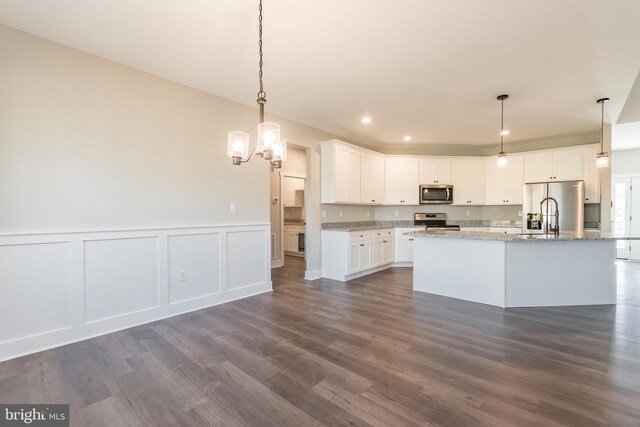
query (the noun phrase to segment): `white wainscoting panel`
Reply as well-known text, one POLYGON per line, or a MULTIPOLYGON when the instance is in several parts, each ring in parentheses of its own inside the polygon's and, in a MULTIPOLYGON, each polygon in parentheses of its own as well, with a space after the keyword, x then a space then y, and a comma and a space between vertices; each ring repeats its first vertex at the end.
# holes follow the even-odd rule
POLYGON ((169 256, 169 303, 174 303, 214 294, 219 294, 221 290, 220 246, 221 242, 220 233, 208 233, 206 234, 194 234, 169 236, 168 248, 169 256), (184 275, 184 280, 180 280, 181 271, 184 275))
POLYGON ((0 235, 0 361, 81 340, 245 297, 271 291, 270 224, 253 224, 134 230, 78 231, 63 233, 41 233, 0 235), (179 281, 180 271, 186 272, 186 280, 179 281))
POLYGON ((255 261, 267 258, 270 260, 270 254, 268 251, 270 244, 268 236, 259 231, 238 231, 227 233, 227 289, 230 290, 238 289, 264 282, 266 278, 266 272, 264 266, 255 261))
POLYGON ((0 246, 0 344, 24 337, 35 336, 52 331, 71 327, 71 290, 69 262, 69 243, 45 243, 41 244, 0 246))
POLYGON ((89 323, 149 309, 159 306, 158 238, 154 237, 122 238, 106 240, 84 241, 84 281, 85 321, 89 323))

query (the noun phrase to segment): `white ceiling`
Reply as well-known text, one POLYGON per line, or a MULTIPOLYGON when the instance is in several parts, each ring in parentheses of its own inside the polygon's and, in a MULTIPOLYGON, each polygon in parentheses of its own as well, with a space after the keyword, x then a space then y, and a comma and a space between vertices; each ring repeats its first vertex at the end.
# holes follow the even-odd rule
MULTIPOLYGON (((601 114, 595 100, 608 95, 607 121, 617 122, 640 67, 640 0, 456 0, 348 0, 264 0, 265 81, 268 100, 267 111, 370 145, 405 144, 401 137, 411 133, 414 144, 492 144, 499 140, 499 93, 508 93, 505 118, 511 141, 598 129, 601 114), (367 127, 358 122, 366 114, 375 121, 367 127)), ((257 89, 257 0, 0 0, 0 23, 254 107, 257 89)))

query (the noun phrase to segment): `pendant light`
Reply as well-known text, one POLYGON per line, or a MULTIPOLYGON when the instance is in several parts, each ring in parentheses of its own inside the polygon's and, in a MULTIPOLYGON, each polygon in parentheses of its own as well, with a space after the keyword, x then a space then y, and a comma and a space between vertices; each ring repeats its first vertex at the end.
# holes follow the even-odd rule
POLYGON ((497 100, 501 101, 501 120, 500 143, 500 151, 497 157, 497 168, 503 168, 507 167, 507 155, 504 149, 504 136, 509 134, 509 131, 504 129, 504 100, 509 98, 507 94, 502 94, 497 97, 497 100))
POLYGON ((282 161, 286 160, 287 148, 286 139, 280 137, 280 127, 277 123, 264 121, 264 107, 267 102, 263 82, 263 45, 262 36, 263 32, 262 19, 262 0, 259 0, 259 25, 258 30, 259 38, 258 42, 259 50, 259 89, 257 101, 259 108, 258 138, 256 147, 249 152, 249 135, 240 131, 231 131, 228 135, 228 157, 231 157, 234 165, 240 165, 249 161, 253 153, 269 161, 273 168, 282 168, 282 161))
POLYGON ((609 101, 609 98, 602 98, 597 100, 597 103, 601 104, 601 122, 600 145, 600 151, 596 157, 596 168, 604 168, 608 167, 609 163, 609 158, 608 153, 604 152, 603 143, 604 145, 604 104, 609 101))

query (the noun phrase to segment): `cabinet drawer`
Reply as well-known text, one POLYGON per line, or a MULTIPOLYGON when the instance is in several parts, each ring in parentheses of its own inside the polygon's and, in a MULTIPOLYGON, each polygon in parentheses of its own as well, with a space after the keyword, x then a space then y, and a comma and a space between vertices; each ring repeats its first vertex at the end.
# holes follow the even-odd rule
POLYGON ((379 230, 373 230, 372 233, 372 237, 373 239, 389 237, 393 237, 394 235, 394 230, 392 229, 383 229, 379 230))
POLYGON ((354 242, 361 241, 370 240, 372 235, 372 234, 371 230, 365 230, 367 231, 363 231, 349 232, 350 236, 349 238, 350 242, 354 242))

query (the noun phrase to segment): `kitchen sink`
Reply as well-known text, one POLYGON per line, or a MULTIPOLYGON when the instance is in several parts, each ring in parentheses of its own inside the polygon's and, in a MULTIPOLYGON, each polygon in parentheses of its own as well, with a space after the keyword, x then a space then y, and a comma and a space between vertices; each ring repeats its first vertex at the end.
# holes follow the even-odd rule
POLYGON ((556 238, 556 236, 552 234, 529 233, 528 233, 520 233, 517 235, 524 239, 552 239, 556 238))

